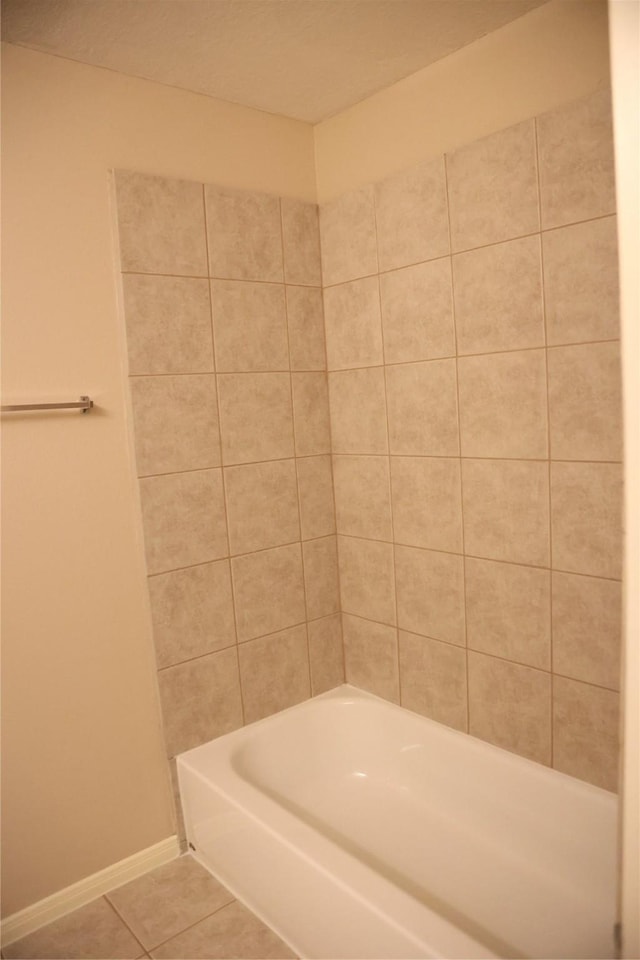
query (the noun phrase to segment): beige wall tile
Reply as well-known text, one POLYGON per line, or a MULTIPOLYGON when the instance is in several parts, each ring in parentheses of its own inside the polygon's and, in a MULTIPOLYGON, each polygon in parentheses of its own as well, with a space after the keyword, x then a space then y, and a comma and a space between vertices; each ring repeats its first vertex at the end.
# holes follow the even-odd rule
POLYGON ((327 454, 331 452, 331 435, 327 375, 323 372, 308 372, 306 373, 292 373, 291 378, 293 405, 296 455, 300 457, 327 454))
POLYGON ((359 617, 343 614, 343 629, 345 660, 345 674, 347 682, 396 703, 399 699, 399 684, 397 630, 393 627, 360 619, 359 617))
POLYGON ((467 626, 467 645, 472 649, 534 667, 549 670, 551 666, 551 644, 550 571, 512 564, 467 558, 465 560, 465 583, 467 626))
POLYGON ((387 454, 388 448, 384 372, 382 368, 363 369, 329 373, 329 392, 332 438, 332 453, 337 454, 387 454))
POLYGON ((611 96, 610 90, 606 89, 536 118, 540 175, 541 208, 543 228, 551 227, 612 213, 615 209, 615 191, 611 96))
POLYGON ((205 185, 205 193, 210 276, 216 278, 283 282, 282 235, 279 198, 264 193, 225 190, 212 185, 205 185))
POLYGON ((202 185, 194 182, 163 178, 135 172, 118 170, 115 175, 121 270, 133 272, 190 276, 207 276, 204 209, 202 185))
POLYGON ((469 733, 542 764, 551 763, 551 678, 549 674, 532 668, 470 651, 468 656, 469 710, 469 733))
POLYGON ((338 539, 339 569, 341 604, 342 611, 383 623, 396 624, 393 548, 392 544, 341 536, 338 539))
POLYGON ((286 293, 290 360, 291 370, 326 370, 326 359, 322 289, 299 286, 286 286, 286 293))
POLYGON ((158 960, 180 957, 199 958, 223 957, 270 958, 291 958, 295 956, 290 950, 275 934, 253 914, 238 902, 234 901, 152 951, 152 956, 158 960))
POLYGON ((446 156, 452 249, 456 252, 533 233, 540 229, 539 222, 534 120, 530 120, 513 126, 465 146, 446 156))
POLYGON ((162 668, 230 646, 235 643, 235 626, 231 588, 229 560, 223 560, 149 577, 148 581, 155 648, 158 667, 162 668))
POLYGON ((293 544, 234 558, 231 560, 238 640, 247 640, 262 636, 302 623, 305 619, 305 608, 301 548, 300 544, 293 544))
POLYGON ((299 458, 296 461, 302 535, 303 540, 315 538, 335 533, 334 500, 331 459, 329 455, 306 458, 299 458))
POLYGON ((621 626, 621 583, 614 581, 555 572, 552 576, 553 604, 553 672, 575 679, 619 690, 620 682, 621 626))
POLYGON ((228 545, 221 470, 215 469, 145 478, 139 481, 148 573, 152 574, 218 559, 228 555, 228 545))
POLYGON ((606 218, 573 225, 542 234, 547 335, 549 345, 618 338, 620 334, 616 217, 606 218))
POLYGON ((462 460, 463 511, 466 554, 474 556, 540 566, 549 566, 549 492, 548 467, 546 463, 502 460, 462 460))
POLYGON ((255 373, 251 374, 218 374, 218 390, 219 398, 223 464, 234 464, 288 458, 294 455, 290 375, 286 373, 255 373))
POLYGON ((378 252, 381 270, 388 270, 443 256, 449 253, 449 233, 444 161, 443 156, 433 160, 427 161, 375 184, 375 194, 378 252))
POLYGON ((390 457, 391 471, 393 520, 396 543, 453 552, 462 552, 462 514, 460 461, 456 459, 434 458, 390 457))
POLYGON ((348 193, 320 207, 320 228, 323 282, 325 286, 374 274, 378 271, 373 186, 369 185, 348 193))
POLYGON ((456 362, 452 359, 386 366, 386 380, 390 453, 402 455, 453 456, 459 454, 458 417, 456 387, 456 362))
POLYGON ((345 682, 341 614, 334 615, 307 623, 308 634, 312 695, 316 696, 345 682))
POLYGON ((452 259, 453 271, 458 354, 470 354, 544 346, 541 248, 539 236, 534 236, 508 241, 457 255, 452 259))
POLYGON ((188 855, 174 860, 109 893, 108 898, 145 946, 150 949, 231 901, 233 897, 208 871, 188 855))
POLYGON ((104 897, 99 897, 91 902, 2 948, 3 957, 10 958, 66 958, 80 957, 89 959, 107 957, 117 960, 140 957, 143 951, 141 945, 104 897))
POLYGON ((338 612, 340 608, 338 573, 337 545, 335 536, 303 542, 303 552, 307 617, 313 619, 327 616, 338 612))
POLYGON ((135 446, 138 476, 144 476, 208 468, 220 465, 220 446, 215 375, 200 375, 141 377, 130 378, 135 446))
POLYGON ((378 365, 383 362, 382 336, 380 309, 380 297, 377 277, 369 277, 327 288, 324 293, 324 309, 328 370, 334 370, 378 365))
POLYGON ((390 272, 380 276, 380 289, 385 357, 387 363, 394 363, 441 358, 455 355, 451 269, 451 261, 448 257, 390 272))
POLYGON ((552 545, 553 568, 565 571, 619 579, 621 575, 622 549, 622 487, 621 468, 618 464, 600 463, 562 463, 551 463, 552 545))
POLYGON ((168 756, 173 756, 240 727, 243 723, 237 655, 234 647, 163 669, 158 672, 158 681, 162 711, 165 746, 168 756))
POLYGON ((300 625, 275 634, 240 644, 238 650, 245 717, 245 723, 251 723, 310 697, 309 667, 306 626, 300 625))
POLYGON ((124 309, 126 321, 129 370, 130 375, 145 374, 202 373, 214 370, 211 324, 211 315, 208 280, 202 279, 122 274, 124 309))
POLYGON ((545 350, 527 350, 527 351, 459 358, 458 365, 461 446, 462 456, 508 458, 546 458, 548 449, 547 424, 547 390, 545 350))
POLYGON ((321 285, 321 274, 319 223, 318 205, 288 198, 281 198, 285 282, 295 284, 321 285))
POLYGON ((595 784, 610 791, 616 791, 618 786, 619 747, 618 738, 619 712, 619 693, 560 677, 553 677, 553 725, 554 767, 563 772, 595 784))
POLYGON ((389 468, 389 457, 357 456, 335 456, 333 460, 333 469, 336 507, 336 524, 338 533, 353 536, 392 541, 392 534, 389 468))
POLYGON ((289 369, 287 330, 284 285, 236 281, 213 280, 211 284, 212 312, 217 372, 285 371, 289 369))
POLYGON ((295 460, 281 460, 225 468, 224 477, 230 547, 231 554, 246 553, 300 540, 300 531, 295 460))
POLYGON ((456 555, 402 546, 395 546, 395 561, 398 614, 398 623, 401 628, 427 637, 465 646, 464 577, 463 558, 456 555))
POLYGON ((436 721, 466 732, 467 728, 467 675, 465 650, 451 645, 399 630, 399 643, 401 705, 436 721))
POLYGON ((622 456, 622 408, 620 350, 618 341, 551 348, 548 353, 550 440, 551 457, 555 459, 572 460, 620 460, 622 456))

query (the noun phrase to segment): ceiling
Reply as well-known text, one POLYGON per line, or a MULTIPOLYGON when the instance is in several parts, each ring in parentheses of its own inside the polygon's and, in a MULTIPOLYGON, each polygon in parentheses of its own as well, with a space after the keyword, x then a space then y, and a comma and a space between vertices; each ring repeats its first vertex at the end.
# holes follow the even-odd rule
POLYGON ((527 13, 547 0, 2 0, 2 34, 4 40, 77 61, 182 88, 311 123, 321 121, 527 13))

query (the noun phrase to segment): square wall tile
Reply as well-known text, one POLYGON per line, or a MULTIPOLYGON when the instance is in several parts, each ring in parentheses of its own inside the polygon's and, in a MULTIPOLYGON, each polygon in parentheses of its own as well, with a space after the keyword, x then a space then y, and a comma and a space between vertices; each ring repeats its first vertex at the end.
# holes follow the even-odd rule
POLYGON ((231 554, 241 554, 289 543, 300 539, 300 532, 295 461, 291 459, 243 465, 225 468, 224 476, 230 546, 231 554))
POLYGON ((334 615, 307 623, 308 633, 312 696, 316 696, 333 688, 345 682, 341 614, 334 615))
POLYGON ((605 218, 542 233, 547 334, 548 344, 561 344, 612 339, 620 337, 617 234, 616 217, 605 218))
POLYGON ((462 513, 460 460, 456 459, 435 458, 399 457, 390 457, 391 469, 393 518, 395 541, 401 544, 457 553, 462 553, 462 513))
POLYGON ((465 651, 461 648, 399 630, 399 647, 401 706, 461 731, 467 732, 467 675, 465 651))
POLYGON ((237 901, 233 901, 153 950, 151 956, 157 960, 181 957, 197 958, 230 957, 261 958, 265 960, 269 958, 294 958, 293 954, 274 932, 237 901))
POLYGON ((614 792, 618 789, 619 751, 619 693, 573 680, 555 676, 553 680, 553 722, 554 768, 573 776, 614 792))
POLYGON ((303 554, 307 616, 309 620, 324 617, 338 612, 340 608, 337 547, 335 536, 303 542, 303 554))
POLYGON ((320 227, 323 285, 327 286, 377 273, 378 269, 373 187, 368 185, 344 195, 320 207, 320 227))
POLYGON ((619 464, 555 462, 551 464, 552 544, 553 567, 560 570, 610 578, 620 578, 622 571, 622 470, 619 464))
POLYGON ((615 211, 615 189, 611 94, 608 88, 541 116, 537 120, 541 205, 543 227, 547 228, 609 214, 615 211))
POLYGON ((461 446, 462 456, 528 459, 542 459, 547 457, 548 446, 547 425, 547 392, 546 359, 544 349, 460 358, 458 364, 461 446))
POLYGON ((443 156, 418 165, 375 184, 375 196, 379 265, 381 271, 393 269, 447 255, 449 251, 449 232, 444 160, 443 156))
POLYGON ((31 958, 85 958, 91 960, 106 957, 121 960, 140 957, 143 953, 143 948, 120 917, 116 913, 104 897, 99 897, 91 902, 19 939, 2 947, 3 957, 19 960, 31 958))
POLYGON ((457 252, 534 233, 540 229, 538 202, 536 153, 534 121, 530 120, 508 128, 465 146, 446 156, 452 249, 457 252))
POLYGON ((331 435, 327 375, 323 372, 309 372, 307 373, 292 373, 291 378, 293 405, 296 455, 300 457, 327 454, 331 452, 331 435))
POLYGON ((207 915, 218 910, 232 899, 232 895, 210 875, 208 871, 189 856, 182 856, 110 892, 107 898, 149 950, 207 915))
POLYGON ((338 539, 339 573, 342 611, 382 623, 395 624, 396 618, 393 548, 392 544, 341 536, 338 539))
POLYGON ((464 578, 463 557, 451 554, 396 545, 395 552, 396 584, 398 611, 398 623, 401 628, 421 635, 463 646, 465 645, 464 578))
POLYGON ((325 536, 336 532, 331 458, 327 455, 307 458, 300 458, 296 460, 302 536, 303 540, 325 536))
POLYGON ((156 657, 158 668, 165 667, 231 646, 235 643, 235 626, 231 588, 229 560, 216 561, 150 577, 148 582, 156 657))
POLYGON ((387 364, 455 356, 451 270, 450 258, 446 257, 380 275, 380 290, 385 356, 387 364))
POLYGON ((352 536, 391 541, 392 535, 389 466, 389 457, 357 456, 335 456, 333 460, 333 468, 336 511, 336 524, 338 533, 352 536))
POLYGON ((324 308, 328 369, 335 370, 380 365, 383 361, 382 336, 380 309, 380 297, 377 277, 369 277, 327 288, 324 293, 324 308))
POLYGON ((214 368, 211 323, 211 313, 208 281, 203 279, 122 274, 124 309, 126 322, 129 371, 131 375, 211 373, 214 368))
POLYGON ((227 465, 240 463, 291 458, 294 453, 290 374, 286 373, 218 374, 218 383, 223 463, 227 465))
POLYGON ((550 571, 513 564, 467 558, 465 560, 465 581, 467 628, 467 645, 472 649, 533 667, 549 670, 551 666, 551 630, 550 571))
POLYGON ((283 282, 282 235, 279 198, 263 193, 225 190, 212 185, 205 185, 205 193, 210 276, 215 278, 283 282))
POLYGON ((290 361, 291 369, 295 371, 318 370, 326 370, 326 358, 322 290, 318 288, 299 286, 286 286, 286 296, 290 361))
POLYGON ((243 720, 236 646, 158 671, 158 681, 162 713, 165 744, 168 756, 174 756, 242 726, 243 720))
POLYGON ((386 366, 386 380, 390 453, 408 456, 455 456, 459 454, 458 419, 456 380, 456 360, 450 359, 386 366))
POLYGON ((533 236, 509 241, 465 252, 452 258, 458 354, 476 354, 544 346, 544 330, 541 249, 539 236, 533 236))
POLYGON ((309 665, 306 626, 302 625, 271 635, 240 644, 238 650, 243 699, 246 723, 251 723, 305 700, 310 697, 309 665))
POLYGON ((343 613, 343 627, 345 662, 345 674, 347 682, 393 702, 399 703, 398 645, 396 628, 382 624, 368 621, 343 613))
POLYGON ((622 629, 621 625, 622 611, 621 582, 555 572, 552 576, 553 604, 553 672, 575 679, 617 690, 620 686, 620 672, 622 629))
POLYGON ((321 271, 318 205, 283 197, 281 203, 284 257, 284 265, 285 283, 319 286, 322 282, 321 271))
POLYGON ((140 482, 140 492, 148 573, 153 574, 218 559, 229 555, 221 470, 215 469, 144 478, 140 482))
POLYGON ((551 458, 565 460, 622 460, 622 411, 620 350, 618 341, 551 348, 548 352, 550 441, 551 458))
POLYGON ((546 463, 509 460, 462 460, 463 511, 466 553, 472 556, 540 566, 549 566, 549 490, 548 467, 546 463))
POLYGON ((332 453, 337 454, 387 454, 388 446, 384 372, 382 367, 329 373, 329 393, 332 439, 332 453))
POLYGON ((231 562, 235 601, 238 639, 242 641, 269 634, 305 622, 305 607, 301 547, 298 543, 233 558, 231 562))
POLYGON ((137 471, 139 476, 145 476, 209 468, 220 466, 220 444, 215 376, 211 374, 195 375, 130 378, 137 471))
POLYGON ((202 184, 194 182, 164 178, 131 171, 117 170, 115 174, 121 269, 125 272, 195 276, 207 276, 205 226, 202 184))
POLYGON ((213 280, 211 285, 212 312, 217 372, 285 371, 289 369, 289 360, 284 285, 237 281, 213 280))
POLYGON ((551 760, 551 678, 548 673, 469 650, 468 657, 469 708, 469 733, 532 760, 549 765, 551 760))

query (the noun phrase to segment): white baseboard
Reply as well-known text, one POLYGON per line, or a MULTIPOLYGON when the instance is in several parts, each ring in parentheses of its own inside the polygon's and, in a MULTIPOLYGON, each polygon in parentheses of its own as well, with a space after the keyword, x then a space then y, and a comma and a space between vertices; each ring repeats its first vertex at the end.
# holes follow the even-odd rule
POLYGON ((179 856, 180 850, 178 838, 174 835, 78 882, 32 905, 5 918, 1 925, 1 938, 2 946, 7 945, 86 904, 104 894, 179 856))

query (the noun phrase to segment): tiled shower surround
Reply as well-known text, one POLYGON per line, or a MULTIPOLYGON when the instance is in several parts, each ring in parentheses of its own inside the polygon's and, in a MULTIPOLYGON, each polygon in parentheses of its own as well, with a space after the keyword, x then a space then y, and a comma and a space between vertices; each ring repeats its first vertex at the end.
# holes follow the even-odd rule
POLYGON ((320 209, 321 281, 316 207, 295 201, 122 172, 116 176, 133 416, 160 690, 169 756, 342 682, 344 662, 348 682, 547 765, 614 790, 616 786, 621 576, 621 439, 615 205, 609 92, 604 91, 329 202, 320 209))

